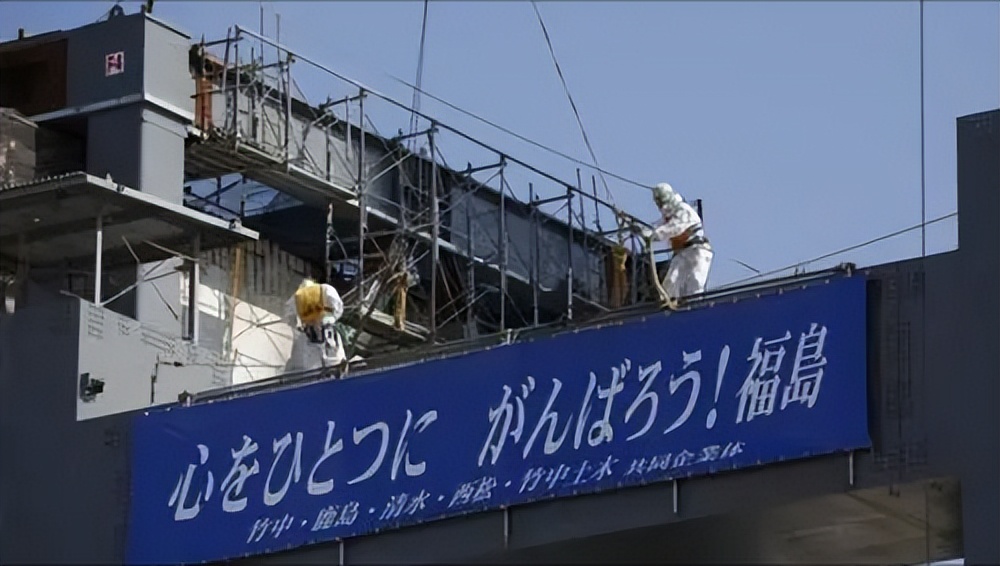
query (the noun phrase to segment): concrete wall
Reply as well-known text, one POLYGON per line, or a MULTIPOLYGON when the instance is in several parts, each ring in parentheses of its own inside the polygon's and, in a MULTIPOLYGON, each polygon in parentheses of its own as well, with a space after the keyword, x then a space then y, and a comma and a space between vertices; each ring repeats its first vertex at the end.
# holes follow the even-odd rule
POLYGON ((72 30, 68 37, 67 60, 67 104, 69 108, 122 98, 128 95, 142 93, 145 75, 144 62, 144 16, 135 14, 126 16, 120 16, 72 30), (110 76, 105 76, 105 56, 120 51, 124 52, 124 72, 110 76))
POLYGON ((145 93, 186 113, 193 114, 194 106, 195 82, 189 71, 188 56, 190 45, 190 36, 151 17, 138 15, 132 17, 143 18, 143 29, 145 36, 143 48, 143 88, 145 93))
POLYGON ((127 417, 123 415, 81 422, 76 420, 77 356, 79 349, 79 304, 74 298, 62 297, 0 318, 0 514, 0 560, 5 563, 112 563, 121 561, 129 496, 127 417))
POLYGON ((987 113, 959 118, 957 127, 958 161, 959 248, 962 252, 961 281, 952 292, 958 295, 957 314, 961 321, 962 343, 947 359, 952 368, 948 386, 958 402, 955 411, 942 417, 939 422, 955 419, 962 432, 953 439, 965 449, 962 461, 963 507, 967 563, 1000 563, 1000 459, 997 455, 1000 439, 1000 353, 1000 316, 1000 245, 1000 109, 987 113))
POLYGON ((67 64, 67 107, 74 107, 120 99, 126 96, 148 94, 185 112, 194 113, 194 81, 188 70, 189 36, 143 14, 135 13, 117 17, 71 30, 68 35, 67 64), (116 52, 124 52, 124 72, 108 76, 105 73, 105 57, 116 52))
POLYGON ((86 162, 86 172, 102 178, 109 175, 117 182, 132 188, 141 188, 140 150, 141 144, 141 115, 129 106, 93 113, 88 116, 86 162))
POLYGON ((78 340, 80 347, 76 372, 104 381, 104 391, 91 400, 77 399, 77 418, 82 420, 169 403, 175 403, 182 392, 194 393, 231 385, 230 369, 217 353, 181 339, 180 335, 161 332, 149 325, 87 302, 76 300, 79 331, 78 340))
MULTIPOLYGON (((179 203, 183 202, 183 185, 185 125, 192 122, 194 83, 188 69, 188 37, 142 14, 115 17, 69 32, 67 102, 69 107, 118 102, 128 96, 151 96, 173 110, 168 110, 136 100, 123 106, 87 114, 87 172, 102 177, 109 175, 119 183, 179 203), (124 73, 105 77, 105 56, 119 51, 125 52, 124 73)), ((168 332, 180 332, 180 303, 172 292, 163 293, 161 289, 179 286, 179 275, 173 274, 154 285, 141 284, 134 294, 135 307, 125 310, 135 312, 140 320, 168 332)), ((165 267, 169 270, 181 264, 175 260, 165 267)), ((138 270, 147 272, 153 265, 143 265, 138 270)))
MULTIPOLYGON (((293 331, 283 320, 285 305, 307 273, 308 267, 303 261, 285 252, 272 242, 259 241, 245 247, 238 268, 236 248, 214 250, 203 254, 199 303, 201 331, 198 345, 219 353, 231 366, 231 381, 235 384, 264 379, 282 373, 291 351, 293 331)), ((182 305, 186 306, 186 277, 182 277, 181 285, 182 305)))

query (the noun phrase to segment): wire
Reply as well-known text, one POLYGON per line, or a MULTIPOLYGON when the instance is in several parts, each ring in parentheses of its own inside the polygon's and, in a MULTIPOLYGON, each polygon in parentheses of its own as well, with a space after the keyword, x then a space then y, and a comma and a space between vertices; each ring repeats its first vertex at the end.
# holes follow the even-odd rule
POLYGON ((865 242, 819 256, 815 258, 803 261, 800 261, 785 267, 762 273, 718 287, 717 289, 723 289, 782 272, 802 265, 811 263, 825 259, 870 245, 917 229, 922 229, 929 225, 957 216, 958 212, 952 212, 929 221, 884 235, 865 242))
POLYGON ((617 205, 615 202, 612 194, 608 187, 605 177, 601 172, 600 165, 585 130, 579 111, 571 94, 555 54, 551 39, 538 8, 535 0, 531 0, 531 4, 536 15, 542 31, 553 63, 578 124, 585 144, 602 181, 606 193, 612 205, 617 209, 617 205))
MULTIPOLYGON (((411 135, 416 131, 418 118, 416 112, 419 111, 420 103, 420 93, 419 88, 422 84, 422 79, 427 20, 429 0, 424 1, 420 40, 418 54, 418 61, 416 73, 416 87, 413 93, 413 97, 411 105, 412 108, 409 133, 411 135)), ((411 138, 408 144, 411 151, 415 143, 415 138, 411 138)))
POLYGON ((920 127, 921 151, 921 257, 926 256, 926 207, 925 184, 925 115, 924 92, 924 1, 920 0, 919 5, 919 39, 920 61, 920 127))
MULTIPOLYGON (((575 163, 631 185, 649 190, 651 190, 651 185, 639 182, 588 163, 528 138, 472 112, 463 109, 410 83, 391 74, 386 74, 392 79, 404 85, 417 90, 423 95, 444 105, 460 113, 496 129, 526 143, 575 163)), ((438 125, 444 126, 439 121, 438 125)), ((513 159, 508 154, 508 158, 513 159)))

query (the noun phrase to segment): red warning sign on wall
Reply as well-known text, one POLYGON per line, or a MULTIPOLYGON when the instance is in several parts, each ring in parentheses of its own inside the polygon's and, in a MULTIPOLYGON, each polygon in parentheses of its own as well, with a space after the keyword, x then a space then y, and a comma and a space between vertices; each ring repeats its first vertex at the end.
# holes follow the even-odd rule
POLYGON ((120 51, 106 55, 105 66, 105 75, 108 76, 116 75, 124 72, 124 52, 120 51))

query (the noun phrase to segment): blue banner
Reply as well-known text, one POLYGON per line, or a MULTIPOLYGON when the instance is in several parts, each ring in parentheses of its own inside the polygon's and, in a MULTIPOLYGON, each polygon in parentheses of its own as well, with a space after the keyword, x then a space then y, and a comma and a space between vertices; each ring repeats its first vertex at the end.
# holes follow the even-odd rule
POLYGON ((357 378, 323 382, 227 401, 153 411, 135 417, 132 436, 132 492, 127 554, 129 563, 171 563, 209 561, 280 550, 551 497, 562 497, 867 447, 865 281, 855 275, 775 295, 581 331, 393 369, 357 378))

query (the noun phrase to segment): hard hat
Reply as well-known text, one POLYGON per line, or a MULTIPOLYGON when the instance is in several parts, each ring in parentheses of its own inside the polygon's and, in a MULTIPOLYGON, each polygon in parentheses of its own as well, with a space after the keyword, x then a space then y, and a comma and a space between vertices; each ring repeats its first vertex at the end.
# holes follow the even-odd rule
POLYGON ((298 288, 300 289, 317 284, 316 281, 311 278, 304 278, 300 284, 298 288))
POLYGON ((667 183, 658 183, 653 190, 653 199, 657 206, 662 208, 664 207, 673 208, 680 204, 682 200, 679 194, 675 192, 671 185, 667 183))

